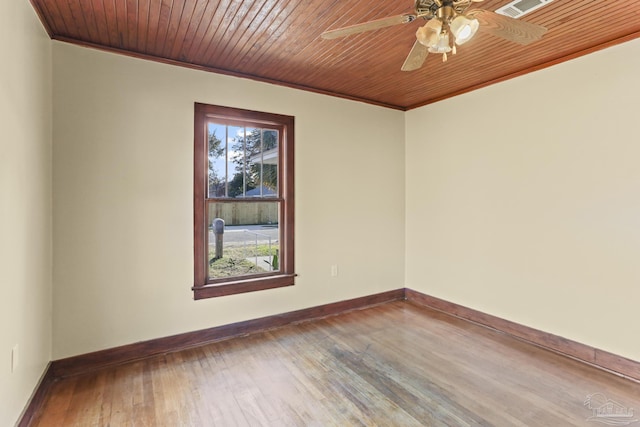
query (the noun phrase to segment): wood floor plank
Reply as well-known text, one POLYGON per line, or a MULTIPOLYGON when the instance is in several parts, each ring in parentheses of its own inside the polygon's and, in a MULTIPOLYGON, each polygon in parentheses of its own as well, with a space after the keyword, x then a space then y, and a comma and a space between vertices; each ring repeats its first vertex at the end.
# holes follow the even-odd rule
POLYGON ((586 426, 593 411, 583 404, 588 395, 599 393, 627 408, 640 411, 640 384, 531 345, 490 329, 426 308, 399 301, 253 334, 60 380, 55 383, 32 425, 41 426, 422 426, 586 426))

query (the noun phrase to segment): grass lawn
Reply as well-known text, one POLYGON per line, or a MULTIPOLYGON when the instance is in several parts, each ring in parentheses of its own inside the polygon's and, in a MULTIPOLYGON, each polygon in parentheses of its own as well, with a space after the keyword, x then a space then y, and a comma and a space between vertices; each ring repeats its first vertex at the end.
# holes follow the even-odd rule
POLYGON ((258 266, 246 258, 273 256, 279 248, 279 245, 272 245, 270 249, 268 245, 260 245, 256 246, 238 247, 229 246, 224 248, 223 257, 219 259, 214 259, 215 255, 215 250, 209 250, 209 278, 221 278, 264 273, 270 271, 267 262, 262 266, 258 266))

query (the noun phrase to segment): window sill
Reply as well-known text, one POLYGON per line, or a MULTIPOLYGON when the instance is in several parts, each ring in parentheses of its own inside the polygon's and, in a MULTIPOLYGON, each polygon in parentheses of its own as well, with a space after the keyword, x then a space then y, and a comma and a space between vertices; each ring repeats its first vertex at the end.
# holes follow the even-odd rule
POLYGON ((195 300, 211 298, 263 290, 289 286, 294 286, 294 282, 295 274, 286 274, 284 275, 273 276, 265 278, 249 279, 227 282, 223 284, 210 284, 202 286, 193 286, 195 300))

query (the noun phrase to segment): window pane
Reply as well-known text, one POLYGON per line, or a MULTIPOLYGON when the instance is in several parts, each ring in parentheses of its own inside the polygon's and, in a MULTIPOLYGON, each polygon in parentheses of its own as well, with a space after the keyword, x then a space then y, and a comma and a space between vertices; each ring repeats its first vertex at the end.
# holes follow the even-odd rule
POLYGON ((208 278, 213 280, 223 278, 229 278, 280 271, 280 252, 279 202, 255 202, 208 203, 208 278), (223 227, 219 220, 225 221, 223 227))
POLYGON ((264 129, 262 132, 262 148, 260 152, 254 156, 255 160, 253 166, 258 173, 260 181, 259 189, 261 190, 259 196, 266 197, 276 197, 278 189, 278 164, 279 160, 278 139, 278 130, 268 130, 264 129))
POLYGON ((227 164, 226 157, 226 126, 213 123, 209 123, 207 127, 208 151, 208 198, 219 197, 225 197, 226 189, 227 175, 226 168, 227 164))
POLYGON ((210 121, 208 125, 208 151, 209 177, 208 198, 215 198, 278 197, 278 192, 279 134, 278 130, 251 127, 231 126, 210 121))
POLYGON ((245 155, 243 159, 243 164, 245 175, 245 184, 243 197, 250 197, 260 193, 259 187, 260 183, 259 168, 256 170, 256 164, 253 160, 260 153, 262 142, 262 134, 261 129, 255 128, 245 128, 244 143, 245 151, 245 155))
POLYGON ((237 194, 239 187, 237 183, 238 175, 241 181, 243 176, 236 173, 236 159, 239 153, 235 151, 235 141, 231 133, 235 129, 237 132, 237 128, 230 129, 225 125, 225 136, 227 143, 227 150, 226 169, 227 173, 226 184, 226 191, 225 197, 236 197, 231 193, 237 194), (236 187, 233 186, 235 182, 236 187))
POLYGON ((227 131, 228 131, 229 157, 229 170, 228 197, 244 197, 247 185, 246 179, 245 160, 246 149, 245 140, 245 135, 247 131, 246 127, 228 126, 227 131))

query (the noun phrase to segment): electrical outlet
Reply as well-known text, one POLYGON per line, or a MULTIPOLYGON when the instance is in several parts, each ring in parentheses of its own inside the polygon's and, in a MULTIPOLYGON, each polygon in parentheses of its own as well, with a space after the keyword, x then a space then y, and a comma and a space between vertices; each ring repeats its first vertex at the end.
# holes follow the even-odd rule
POLYGON ((12 348, 11 355, 11 371, 12 373, 16 371, 19 365, 19 345, 17 344, 12 348))
POLYGON ((337 277, 338 275, 338 265, 332 265, 331 268, 331 276, 333 277, 337 277))

